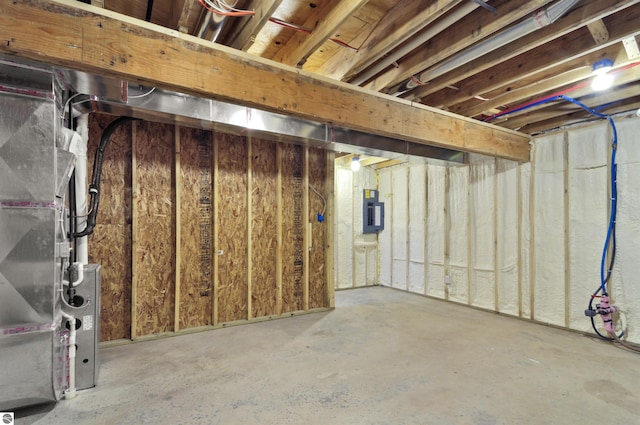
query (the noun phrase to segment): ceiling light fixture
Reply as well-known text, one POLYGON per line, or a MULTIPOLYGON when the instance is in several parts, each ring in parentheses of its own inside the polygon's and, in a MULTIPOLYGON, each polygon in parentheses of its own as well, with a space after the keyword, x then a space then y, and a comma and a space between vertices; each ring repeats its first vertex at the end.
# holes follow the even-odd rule
POLYGON ((352 171, 358 171, 360 168, 361 167, 360 160, 359 156, 355 156, 352 158, 351 167, 352 171))
POLYGON ((608 89, 612 85, 613 81, 613 75, 609 73, 613 67, 613 62, 609 59, 605 58, 593 64, 593 73, 594 77, 591 86, 594 90, 599 91, 608 89))

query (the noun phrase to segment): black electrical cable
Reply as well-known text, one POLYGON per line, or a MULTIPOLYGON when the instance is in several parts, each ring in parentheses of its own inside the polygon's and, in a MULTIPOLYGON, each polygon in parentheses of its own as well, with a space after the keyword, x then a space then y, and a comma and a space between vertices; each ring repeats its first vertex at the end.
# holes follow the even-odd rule
POLYGON ((153 5, 154 1, 152 0, 148 0, 147 5, 147 7, 145 19, 148 23, 149 22, 151 21, 153 5))
POLYGON ((89 210, 90 212, 87 218, 87 224, 84 230, 80 232, 71 234, 75 238, 87 236, 93 233, 96 223, 100 197, 100 183, 102 168, 103 156, 111 136, 114 131, 122 124, 134 120, 134 118, 128 117, 120 117, 110 123, 103 132, 98 149, 96 151, 92 174, 92 180, 89 187, 90 199, 89 210))

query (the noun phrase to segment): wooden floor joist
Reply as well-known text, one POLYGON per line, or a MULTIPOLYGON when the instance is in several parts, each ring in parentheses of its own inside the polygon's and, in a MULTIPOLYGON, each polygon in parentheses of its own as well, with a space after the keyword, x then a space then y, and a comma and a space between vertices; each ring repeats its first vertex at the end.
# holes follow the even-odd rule
POLYGON ((529 161, 529 136, 365 89, 324 78, 201 39, 75 1, 65 0, 48 1, 0 0, 0 53, 110 77, 128 80, 203 97, 213 98, 320 122, 330 122, 337 126, 424 144, 524 161, 529 161))

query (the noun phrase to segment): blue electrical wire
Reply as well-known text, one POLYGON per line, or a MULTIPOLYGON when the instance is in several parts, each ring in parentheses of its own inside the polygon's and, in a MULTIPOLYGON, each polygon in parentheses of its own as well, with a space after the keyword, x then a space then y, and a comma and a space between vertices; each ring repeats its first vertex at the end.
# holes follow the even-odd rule
MULTIPOLYGON (((588 307, 589 311, 593 310, 593 301, 601 291, 603 295, 607 295, 607 284, 610 279, 615 259, 616 244, 615 235, 615 229, 617 209, 617 166, 616 162, 617 144, 618 135, 614 120, 611 116, 597 111, 600 109, 606 108, 609 104, 594 108, 590 108, 582 102, 568 96, 562 94, 545 98, 487 118, 483 121, 490 121, 498 117, 521 111, 536 106, 557 100, 564 100, 573 103, 593 115, 598 117, 607 119, 612 129, 613 134, 611 158, 611 197, 610 212, 608 228, 602 253, 600 269, 600 284, 598 288, 591 297, 588 307), (608 268, 606 268, 606 257, 611 244, 612 250, 612 255, 608 268)), ((611 340, 615 340, 600 333, 596 327, 593 316, 590 317, 592 326, 597 335, 604 339, 611 340)), ((622 338, 625 332, 623 330, 617 338, 622 338)))
POLYGON ((600 290, 603 294, 607 294, 606 284, 610 276, 611 270, 609 270, 605 273, 606 256, 613 238, 615 238, 615 225, 617 209, 617 167, 616 163, 617 143, 617 129, 611 116, 601 113, 594 109, 590 108, 581 102, 575 99, 565 95, 561 95, 560 98, 573 103, 582 108, 593 115, 607 119, 612 129, 613 135, 611 159, 611 205, 609 223, 602 254, 600 272, 601 281, 600 290))

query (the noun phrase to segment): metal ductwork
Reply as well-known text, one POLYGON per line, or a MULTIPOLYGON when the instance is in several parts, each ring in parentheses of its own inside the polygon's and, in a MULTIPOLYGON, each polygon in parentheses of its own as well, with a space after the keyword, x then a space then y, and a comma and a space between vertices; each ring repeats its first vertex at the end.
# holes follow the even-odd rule
POLYGON ((0 360, 0 411, 14 410, 18 407, 57 400, 61 397, 65 382, 66 356, 64 331, 61 327, 60 296, 62 289, 63 264, 69 258, 69 243, 66 238, 64 226, 64 193, 76 157, 57 146, 60 133, 60 107, 53 73, 28 66, 20 67, 1 65, 0 71, 0 209, 0 360))
POLYGON ((311 145, 315 147, 333 151, 354 153, 398 159, 410 156, 427 160, 441 160, 462 163, 466 157, 462 152, 362 132, 326 123, 316 122, 258 109, 151 87, 145 87, 75 71, 58 70, 57 74, 62 78, 69 89, 79 93, 91 93, 90 97, 80 98, 74 107, 76 113, 101 112, 153 121, 205 129, 217 130, 235 134, 243 134, 248 131, 257 136, 270 140, 311 145))

